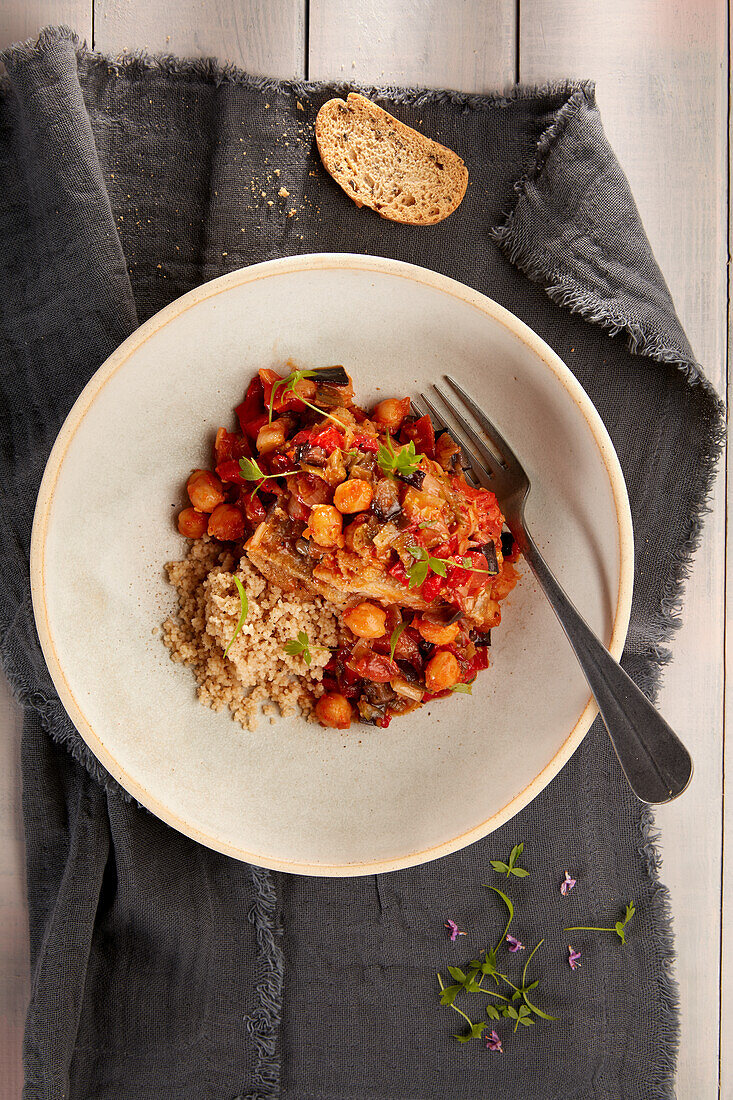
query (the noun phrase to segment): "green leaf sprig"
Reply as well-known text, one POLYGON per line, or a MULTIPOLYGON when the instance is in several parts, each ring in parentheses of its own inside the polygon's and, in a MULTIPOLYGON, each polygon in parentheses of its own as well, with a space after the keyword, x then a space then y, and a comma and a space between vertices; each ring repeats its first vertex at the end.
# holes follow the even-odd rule
POLYGON ((224 652, 224 657, 226 657, 232 645, 238 636, 247 617, 248 611, 248 598, 245 590, 239 578, 234 575, 233 580, 238 590, 241 612, 235 631, 224 652))
POLYGON ((251 495, 254 496, 259 490, 263 488, 264 483, 268 480, 281 477, 289 477, 301 472, 300 470, 295 470, 269 474, 264 473, 256 460, 242 457, 239 461, 240 474, 244 480, 257 483, 251 495))
POLYGON ((608 927, 575 926, 563 929, 566 931, 576 931, 578 930, 615 933, 620 938, 622 945, 626 944, 625 928, 633 917, 636 911, 634 902, 632 901, 626 905, 625 913, 623 918, 615 922, 614 926, 608 927))
POLYGON ((408 589, 419 588, 426 579, 430 570, 445 578, 447 574, 446 565, 443 559, 433 557, 421 546, 408 546, 407 549, 409 553, 415 560, 407 571, 409 579, 408 589))
POLYGON ((507 878, 514 876, 522 878, 529 876, 529 871, 515 865, 517 860, 522 854, 524 849, 523 843, 514 846, 510 854, 508 863, 496 860, 490 860, 492 868, 498 872, 505 874, 507 878))
POLYGON ((303 379, 318 377, 319 371, 315 370, 293 370, 290 374, 274 383, 271 390, 268 412, 268 423, 272 423, 275 395, 278 389, 284 386, 284 392, 292 392, 300 402, 338 425, 343 430, 344 426, 343 422, 308 401, 295 391, 295 386, 303 379))
POLYGON ((472 993, 483 993, 498 999, 502 1004, 489 1003, 484 1007, 489 1020, 497 1020, 502 1017, 514 1019, 514 1033, 520 1025, 531 1026, 535 1023, 533 1016, 550 1021, 555 1019, 529 999, 528 993, 538 986, 539 979, 527 982, 528 965, 545 939, 540 940, 528 957, 523 969, 520 985, 515 984, 509 976, 499 971, 497 964, 498 952, 506 937, 514 917, 514 907, 510 898, 496 887, 486 886, 502 899, 508 913, 508 920, 494 948, 483 951, 483 958, 472 959, 465 971, 459 967, 449 966, 448 971, 454 981, 451 985, 444 985, 441 974, 437 975, 440 988, 440 1003, 450 1007, 466 1019, 469 1025, 468 1033, 454 1036, 459 1042, 464 1043, 481 1036, 487 1024, 483 1022, 475 1023, 454 1002, 461 991, 472 993), (483 983, 487 977, 492 979, 497 989, 486 988, 483 983), (499 991, 501 981, 513 991, 510 995, 499 991))
POLYGON ((447 565, 456 566, 468 572, 480 573, 495 576, 491 571, 465 563, 465 559, 461 561, 450 558, 439 558, 432 556, 422 546, 408 546, 407 550, 415 560, 407 571, 409 579, 409 588, 420 587, 431 570, 445 579, 447 572, 447 565))
POLYGON ((286 642, 283 648, 284 652, 291 656, 297 656, 302 654, 306 665, 310 666, 312 661, 311 644, 313 649, 317 649, 328 651, 328 647, 320 645, 314 643, 310 643, 307 633, 302 630, 298 632, 297 637, 286 642))
POLYGON ((385 476, 392 477, 396 475, 409 475, 416 472, 421 461, 426 457, 422 454, 416 453, 414 441, 410 440, 408 444, 396 450, 392 439, 388 432, 386 442, 380 444, 377 453, 378 464, 385 476))
POLYGON ((299 631, 296 639, 292 639, 286 643, 283 647, 285 653, 291 656, 303 655, 306 665, 310 666, 312 659, 309 640, 307 633, 303 631, 299 631))

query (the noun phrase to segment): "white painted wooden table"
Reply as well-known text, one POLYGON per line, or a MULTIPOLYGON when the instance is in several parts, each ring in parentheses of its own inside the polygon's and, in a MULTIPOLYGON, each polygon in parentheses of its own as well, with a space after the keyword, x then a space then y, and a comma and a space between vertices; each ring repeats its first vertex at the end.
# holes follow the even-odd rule
MULTIPOLYGON (((184 55, 215 56, 258 74, 451 87, 471 92, 567 77, 593 77, 608 137, 629 177, 646 229, 696 353, 722 396, 727 386, 728 124, 728 11, 723 0, 397 0, 0 0, 0 48, 34 34, 48 23, 67 23, 98 50, 113 53, 141 48, 184 55)), ((687 587, 683 616, 661 698, 661 709, 691 748, 697 765, 693 783, 682 799, 657 813, 664 859, 663 876, 672 891, 682 1009, 682 1036, 678 1075, 679 1100, 733 1096, 733 875, 723 876, 724 834, 733 845, 733 811, 723 801, 724 758, 726 555, 725 468, 723 464, 693 575, 687 587)), ((6 683, 0 678, 0 1091, 4 1100, 21 1096, 20 1054, 23 1018, 28 995, 18 743, 21 720, 6 683)), ((733 773, 733 750, 728 750, 728 771, 733 773)))

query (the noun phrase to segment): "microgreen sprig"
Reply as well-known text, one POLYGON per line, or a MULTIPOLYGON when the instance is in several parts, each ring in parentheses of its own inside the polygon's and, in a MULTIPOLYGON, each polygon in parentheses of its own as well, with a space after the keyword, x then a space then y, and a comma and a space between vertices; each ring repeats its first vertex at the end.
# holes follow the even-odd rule
POLYGON ((303 655, 306 665, 310 666, 312 659, 308 635, 303 631, 299 631, 297 637, 285 643, 283 647, 285 653, 291 656, 303 655))
POLYGON ((445 579, 447 572, 445 562, 441 558, 432 557, 422 546, 410 546, 406 549, 415 560, 408 570, 409 584, 409 589, 420 587, 426 579, 430 569, 445 579))
POLYGON ((259 490, 263 488, 264 483, 268 480, 280 477, 290 477, 300 472, 300 470, 296 470, 267 474, 264 473, 256 460, 242 457, 239 461, 240 474, 245 481, 258 482, 251 495, 254 496, 259 490))
POLYGON ((239 634, 246 619, 248 612, 248 598, 245 590, 239 578, 234 575, 233 579, 239 593, 241 611, 239 620, 233 635, 224 652, 224 657, 226 657, 232 645, 239 634))
POLYGON ((450 558, 439 558, 432 556, 422 546, 410 546, 406 548, 411 555, 416 560, 407 571, 409 578, 409 588, 420 587, 426 578, 430 570, 444 578, 447 574, 447 566, 456 566, 468 572, 484 574, 495 576, 494 572, 467 563, 465 558, 460 561, 450 558))
POLYGON ((497 1020, 503 1017, 513 1019, 515 1033, 519 1026, 530 1026, 534 1024, 533 1016, 550 1021, 556 1019, 537 1006, 527 995, 539 985, 539 978, 528 982, 527 975, 530 962, 544 941, 540 940, 528 957, 522 972, 521 982, 518 986, 509 976, 499 971, 497 964, 498 950, 505 941, 514 917, 514 906, 510 898, 496 887, 486 886, 501 898, 507 910, 508 917, 505 927, 494 948, 483 951, 483 957, 471 960, 465 971, 459 967, 449 966, 448 971, 454 980, 453 984, 445 986, 439 973, 438 978, 441 990, 440 1003, 449 1006, 462 1015, 469 1025, 468 1033, 456 1037, 462 1044, 480 1036, 487 1024, 473 1022, 454 1002, 461 991, 472 993, 484 993, 499 1000, 500 1004, 490 1002, 484 1007, 488 1019, 497 1020), (493 979, 496 989, 484 987, 483 983, 486 976, 493 979), (507 995, 498 991, 501 982, 513 992, 507 995))
POLYGON ((283 648, 284 652, 291 656, 297 656, 302 654, 304 660, 307 666, 311 665, 312 659, 311 648, 327 651, 328 647, 320 645, 314 643, 310 643, 307 633, 302 630, 298 632, 297 637, 286 642, 283 648))
POLYGON ((274 402, 276 391, 281 387, 285 387, 284 392, 292 392, 300 402, 312 410, 335 423, 343 430, 344 426, 343 422, 306 400, 301 394, 297 393, 295 387, 303 379, 318 377, 319 371, 315 370, 293 370, 290 374, 274 383, 271 390, 268 408, 268 423, 272 423, 272 419, 274 408, 274 402))
POLYGON ((524 849, 523 843, 514 846, 510 854, 508 863, 496 860, 490 860, 492 868, 498 872, 505 874, 507 878, 514 876, 522 878, 528 876, 530 872, 520 867, 516 867, 516 861, 522 853, 524 849))
POLYGON ((395 449, 392 437, 387 433, 386 442, 379 445, 377 456, 378 465, 384 474, 389 477, 396 475, 409 475, 415 473, 425 455, 416 453, 413 439, 405 446, 395 449))
POLYGON ((625 928, 635 914, 635 903, 632 901, 627 904, 624 916, 621 920, 616 921, 614 927, 575 926, 563 929, 566 931, 575 931, 579 930, 615 933, 620 938, 622 945, 626 944, 625 928))

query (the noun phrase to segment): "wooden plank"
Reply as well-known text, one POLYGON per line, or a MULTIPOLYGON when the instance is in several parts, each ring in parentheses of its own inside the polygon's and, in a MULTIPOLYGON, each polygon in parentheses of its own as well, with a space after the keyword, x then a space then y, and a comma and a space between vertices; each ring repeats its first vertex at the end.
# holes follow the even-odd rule
POLYGON ((223 62, 234 64, 253 74, 287 78, 302 78, 305 74, 305 0, 238 0, 237 4, 228 0, 135 0, 95 0, 94 45, 100 51, 115 54, 142 48, 155 53, 170 53, 184 57, 214 57, 223 62))
POLYGON ((23 838, 20 803, 21 785, 19 758, 21 718, 20 708, 13 701, 6 678, 0 672, 0 925, 2 932, 0 939, 0 1079, 3 1083, 2 1094, 10 1099, 22 1096, 21 1052, 24 1021, 30 988, 23 838))
POLYGON ((464 0, 459 5, 453 0, 361 0, 358 4, 340 0, 310 0, 309 72, 310 78, 352 80, 366 84, 389 84, 452 88, 467 91, 494 90, 514 81, 515 70, 515 5, 504 0, 464 0))
MULTIPOLYGON (((614 5, 601 0, 522 0, 519 56, 521 81, 531 83, 571 76, 594 78, 605 129, 626 171, 650 239, 696 353, 721 393, 725 384, 726 216, 726 25, 724 5, 662 0, 618 0, 614 5)), ((686 594, 682 628, 676 635, 660 701, 661 710, 688 742, 697 766, 692 786, 679 801, 657 812, 664 858, 663 876, 672 893, 682 1011, 682 1032, 678 1076, 679 1096, 717 1096, 721 839, 724 552, 724 485, 721 477, 686 594)))
POLYGON ((0 4, 0 49, 35 36, 44 26, 63 24, 70 26, 81 38, 92 42, 92 10, 93 0, 3 0, 0 4))

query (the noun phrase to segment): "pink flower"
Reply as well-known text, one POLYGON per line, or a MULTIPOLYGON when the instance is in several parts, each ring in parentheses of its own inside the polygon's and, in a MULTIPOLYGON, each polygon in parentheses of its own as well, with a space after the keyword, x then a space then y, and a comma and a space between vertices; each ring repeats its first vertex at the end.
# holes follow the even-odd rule
POLYGON ((508 945, 508 948, 511 953, 516 953, 519 951, 524 949, 524 945, 520 941, 510 934, 506 934, 506 941, 508 945))
POLYGON ((579 961, 581 957, 581 953, 579 951, 575 951, 573 947, 569 945, 569 957, 568 961, 570 966, 573 971, 581 965, 579 961))
POLYGON ((576 880, 570 876, 569 872, 566 869, 565 874, 565 878, 563 882, 560 886, 560 891, 563 896, 566 896, 569 892, 576 884, 576 880))
POLYGON ((444 926, 450 933, 450 938, 451 942, 455 942, 455 941, 459 935, 466 935, 467 933, 459 930, 458 926, 452 919, 447 919, 444 926))
POLYGON ((495 1029, 486 1036, 486 1047, 492 1051, 503 1053, 503 1050, 501 1040, 495 1029))

